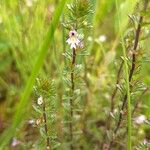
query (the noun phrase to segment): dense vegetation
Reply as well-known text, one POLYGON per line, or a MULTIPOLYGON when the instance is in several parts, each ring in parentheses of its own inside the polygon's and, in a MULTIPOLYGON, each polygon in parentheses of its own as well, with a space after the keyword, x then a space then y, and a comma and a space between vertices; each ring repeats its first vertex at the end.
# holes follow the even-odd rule
POLYGON ((43 150, 47 149, 70 150, 150 150, 150 69, 149 65, 150 57, 150 51, 149 47, 150 37, 150 8, 149 0, 46 0, 0 0, 0 150, 43 150))

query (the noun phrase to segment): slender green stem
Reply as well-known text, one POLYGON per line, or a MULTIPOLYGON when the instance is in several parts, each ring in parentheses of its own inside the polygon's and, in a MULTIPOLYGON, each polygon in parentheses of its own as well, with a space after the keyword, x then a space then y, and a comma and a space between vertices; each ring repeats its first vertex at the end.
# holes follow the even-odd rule
POLYGON ((118 1, 116 0, 116 4, 118 19, 119 31, 121 39, 123 52, 124 60, 125 77, 126 90, 127 94, 127 112, 128 110, 127 119, 127 126, 128 130, 127 143, 127 150, 131 150, 132 148, 131 135, 132 125, 131 121, 132 123, 131 118, 131 106, 130 91, 130 86, 129 77, 129 73, 128 69, 129 71, 128 65, 126 51, 125 44, 124 40, 123 31, 124 30, 120 29, 120 17, 118 7, 118 1))

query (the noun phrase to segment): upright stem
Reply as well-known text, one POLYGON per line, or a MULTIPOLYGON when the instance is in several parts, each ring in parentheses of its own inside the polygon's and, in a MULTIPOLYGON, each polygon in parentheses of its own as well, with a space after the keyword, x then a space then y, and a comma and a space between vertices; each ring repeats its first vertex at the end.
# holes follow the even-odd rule
MULTIPOLYGON (((113 135, 116 135, 118 130, 119 130, 122 119, 122 113, 121 113, 124 109, 126 105, 126 101, 127 102, 128 118, 128 150, 132 149, 131 148, 131 116, 130 99, 128 99, 128 98, 130 91, 129 92, 127 88, 127 93, 125 95, 123 99, 123 101, 117 124, 117 125, 113 133, 115 134, 113 135)), ((141 25, 143 20, 143 16, 140 16, 140 17, 138 25, 135 36, 134 43, 133 51, 132 60, 132 64, 129 75, 128 75, 127 74, 126 79, 127 77, 128 76, 128 83, 130 83, 132 80, 133 74, 135 70, 136 57, 135 52, 137 49, 137 48, 139 41, 139 37, 141 29, 141 25)), ((148 4, 148 0, 145 0, 144 6, 144 10, 145 12, 148 4)), ((125 47, 122 33, 121 32, 121 37, 123 49, 125 49, 125 47)), ((109 150, 111 150, 111 149, 113 142, 114 139, 113 138, 110 142, 109 146, 109 150)), ((117 12, 118 10, 117 0, 116 0, 117 12)), ((126 58, 125 56, 125 60, 126 62, 126 58)), ((126 70, 125 68, 125 73, 126 71, 126 70)), ((124 54, 126 55, 125 52, 124 54)), ((126 64, 125 67, 126 68, 126 64)), ((118 15, 119 17, 119 14, 118 15)), ((127 84, 127 81, 126 82, 127 84)), ((130 86, 129 87, 130 89, 130 86)))
POLYGON ((48 132, 47 121, 46 111, 45 106, 45 102, 43 102, 43 115, 44 121, 44 125, 46 136, 47 137, 46 140, 47 149, 50 149, 50 140, 48 136, 48 132))
POLYGON ((129 78, 128 65, 126 51, 124 39, 123 32, 120 28, 120 19, 118 5, 118 1, 116 0, 116 5, 118 17, 119 28, 121 37, 123 51, 124 61, 125 77, 126 92, 127 94, 127 113, 128 111, 127 116, 127 126, 128 130, 127 143, 127 150, 131 150, 132 149, 131 140, 131 132, 132 128, 131 123, 131 106, 130 91, 130 83, 129 78))
POLYGON ((76 52, 74 47, 72 50, 72 62, 71 66, 72 64, 71 69, 72 69, 71 72, 71 92, 70 107, 70 137, 71 145, 70 149, 73 150, 74 149, 73 146, 73 142, 72 144, 73 138, 73 104, 74 106, 73 102, 74 90, 75 83, 74 82, 74 68, 76 60, 76 52))

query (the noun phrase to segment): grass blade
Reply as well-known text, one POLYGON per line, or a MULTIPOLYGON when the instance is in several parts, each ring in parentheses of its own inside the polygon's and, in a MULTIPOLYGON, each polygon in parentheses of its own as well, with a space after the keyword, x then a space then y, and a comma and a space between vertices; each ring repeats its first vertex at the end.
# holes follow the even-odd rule
POLYGON ((131 150, 132 149, 131 134, 132 127, 131 126, 131 102, 130 89, 129 76, 129 72, 128 63, 125 45, 124 39, 123 32, 125 28, 125 26, 122 26, 120 18, 118 5, 118 1, 116 0, 117 15, 118 19, 119 31, 121 39, 123 52, 124 60, 125 77, 126 90, 127 96, 127 109, 128 113, 127 118, 127 126, 128 130, 127 143, 127 150, 131 150))

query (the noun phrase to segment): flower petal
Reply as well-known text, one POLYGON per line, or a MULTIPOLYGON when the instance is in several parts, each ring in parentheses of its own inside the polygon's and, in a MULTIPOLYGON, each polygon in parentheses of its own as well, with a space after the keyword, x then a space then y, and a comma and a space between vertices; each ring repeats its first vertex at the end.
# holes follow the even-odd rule
POLYGON ((71 43, 70 37, 69 40, 68 38, 66 42, 70 45, 71 43))
POLYGON ((71 48, 75 48, 76 50, 76 46, 73 42, 71 45, 71 48))

